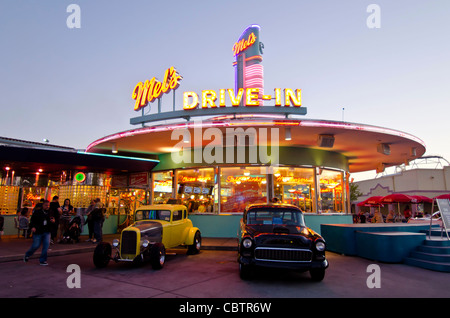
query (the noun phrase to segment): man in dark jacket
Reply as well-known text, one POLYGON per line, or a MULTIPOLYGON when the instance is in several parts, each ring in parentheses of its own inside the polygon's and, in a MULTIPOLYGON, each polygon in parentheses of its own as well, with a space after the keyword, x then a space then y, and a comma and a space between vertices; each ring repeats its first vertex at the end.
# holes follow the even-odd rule
POLYGON ((51 245, 56 239, 59 225, 60 221, 60 216, 62 212, 59 202, 59 197, 55 195, 52 199, 52 202, 50 202, 50 217, 54 217, 55 221, 54 223, 50 224, 51 232, 51 245))
POLYGON ((30 221, 29 227, 33 235, 33 241, 32 245, 29 250, 25 253, 24 260, 26 263, 28 260, 40 246, 42 243, 42 251, 39 260, 41 265, 48 265, 47 260, 47 252, 50 244, 50 240, 51 224, 55 222, 55 218, 50 215, 50 202, 47 200, 45 200, 41 210, 36 210, 33 214, 30 221))

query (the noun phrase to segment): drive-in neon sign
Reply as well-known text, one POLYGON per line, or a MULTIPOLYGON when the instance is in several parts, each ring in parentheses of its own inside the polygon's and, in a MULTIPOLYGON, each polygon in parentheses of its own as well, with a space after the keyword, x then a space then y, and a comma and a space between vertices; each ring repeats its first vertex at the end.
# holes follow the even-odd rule
MULTIPOLYGON (((236 90, 231 88, 225 89, 219 89, 218 93, 214 90, 203 90, 200 96, 197 93, 190 91, 183 93, 183 110, 192 110, 200 107, 201 109, 210 108, 226 107, 227 100, 233 107, 237 107, 241 105, 250 107, 257 106, 262 106, 262 100, 274 100, 274 106, 288 106, 301 107, 301 89, 275 88, 273 94, 264 94, 261 88, 240 88, 236 90)), ((132 93, 132 97, 135 101, 134 110, 137 111, 159 98, 165 93, 176 90, 179 86, 182 79, 173 66, 166 70, 162 83, 154 77, 152 79, 137 83, 132 93)))
POLYGON ((203 90, 200 98, 196 92, 184 92, 183 97, 183 110, 191 110, 196 109, 200 104, 202 108, 209 108, 226 107, 226 96, 234 107, 241 105, 242 100, 244 106, 260 106, 260 99, 265 100, 270 100, 274 99, 275 103, 275 106, 282 106, 283 100, 284 102, 284 106, 290 107, 288 106, 301 107, 301 89, 297 89, 295 90, 286 88, 283 90, 284 94, 284 99, 282 97, 282 88, 275 88, 273 95, 264 94, 260 96, 260 88, 239 88, 236 94, 235 89, 220 89, 218 94, 213 90, 203 90))
POLYGON ((172 90, 176 90, 180 84, 182 78, 176 71, 174 67, 169 67, 166 71, 162 82, 158 81, 154 76, 151 80, 147 80, 144 82, 139 82, 135 87, 132 94, 132 98, 136 100, 134 108, 136 111, 144 107, 150 102, 161 97, 163 93, 168 93, 172 90))

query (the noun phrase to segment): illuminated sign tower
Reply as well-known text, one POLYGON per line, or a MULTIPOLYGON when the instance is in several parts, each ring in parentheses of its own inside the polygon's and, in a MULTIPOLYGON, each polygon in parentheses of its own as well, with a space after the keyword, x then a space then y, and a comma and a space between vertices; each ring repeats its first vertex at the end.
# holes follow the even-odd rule
POLYGON ((241 88, 253 88, 259 88, 259 105, 263 105, 262 97, 264 92, 264 83, 262 59, 263 49, 264 48, 263 43, 259 41, 260 25, 251 25, 245 29, 233 47, 233 53, 235 57, 233 64, 235 68, 235 90, 237 91, 241 88))

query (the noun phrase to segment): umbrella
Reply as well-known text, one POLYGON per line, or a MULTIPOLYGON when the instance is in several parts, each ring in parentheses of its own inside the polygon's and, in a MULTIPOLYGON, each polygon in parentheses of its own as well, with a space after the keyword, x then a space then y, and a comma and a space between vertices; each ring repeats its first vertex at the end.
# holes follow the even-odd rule
POLYGON ((432 203, 433 200, 425 196, 417 195, 413 195, 412 198, 413 198, 411 202, 415 204, 420 203, 432 203))
POLYGON ((403 203, 412 202, 413 198, 410 196, 403 194, 399 193, 395 193, 390 195, 389 195, 382 198, 381 201, 383 203, 403 203))
POLYGON ((405 203, 412 202, 413 198, 410 196, 403 194, 399 193, 395 193, 384 197, 381 199, 381 203, 389 203, 389 204, 393 203, 397 203, 398 205, 398 214, 401 218, 400 207, 400 203, 405 203))
POLYGON ((368 204, 372 206, 380 206, 382 205, 381 200, 384 197, 382 196, 374 196, 367 199, 367 204, 368 204))
POLYGON ((384 198, 381 196, 373 196, 357 204, 357 206, 371 206, 369 207, 375 206, 379 206, 383 204, 380 202, 381 198, 384 198))
POLYGON ((367 202, 368 199, 365 200, 361 202, 357 203, 357 206, 366 206, 367 202))
POLYGON ((433 198, 434 199, 449 199, 450 201, 450 194, 442 194, 444 195, 440 195, 433 198))

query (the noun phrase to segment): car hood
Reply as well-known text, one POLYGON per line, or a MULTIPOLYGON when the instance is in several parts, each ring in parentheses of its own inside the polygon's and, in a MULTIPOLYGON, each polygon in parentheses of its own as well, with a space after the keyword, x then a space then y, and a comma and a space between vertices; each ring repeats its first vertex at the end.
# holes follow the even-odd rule
POLYGON ((321 236, 305 226, 285 225, 246 225, 246 233, 252 237, 253 237, 257 246, 271 246, 288 247, 286 246, 295 247, 310 247, 313 242, 321 237, 321 236))
POLYGON ((163 226, 161 222, 155 221, 145 220, 143 221, 139 221, 131 225, 130 228, 133 228, 139 230, 141 234, 141 239, 147 239, 150 241, 161 241, 162 231, 163 226))

